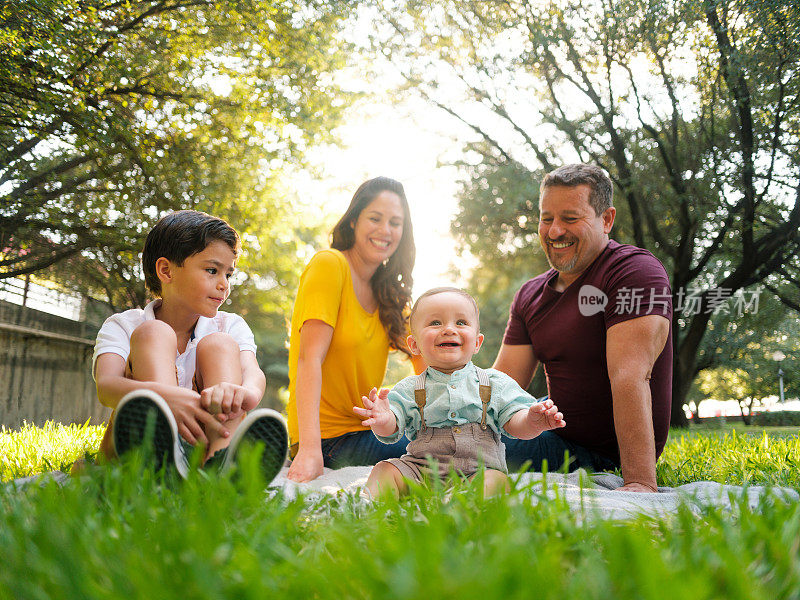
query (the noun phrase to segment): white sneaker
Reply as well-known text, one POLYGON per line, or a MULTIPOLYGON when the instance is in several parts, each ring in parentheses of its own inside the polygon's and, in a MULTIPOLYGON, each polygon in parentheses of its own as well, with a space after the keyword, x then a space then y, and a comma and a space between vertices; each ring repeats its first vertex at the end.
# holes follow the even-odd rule
POLYGON ((278 413, 271 409, 262 408, 251 410, 234 432, 232 436, 219 469, 221 474, 228 472, 236 464, 238 452, 243 445, 263 446, 264 450, 261 456, 261 466, 266 485, 270 483, 278 473, 285 463, 288 451, 288 431, 284 418, 278 413))
POLYGON ((151 445, 157 470, 165 465, 169 468, 174 467, 182 478, 186 478, 189 471, 189 462, 182 446, 175 419, 165 400, 158 393, 145 389, 139 389, 126 394, 120 401, 116 409, 113 426, 113 440, 116 453, 120 457, 131 450, 146 445, 151 445))

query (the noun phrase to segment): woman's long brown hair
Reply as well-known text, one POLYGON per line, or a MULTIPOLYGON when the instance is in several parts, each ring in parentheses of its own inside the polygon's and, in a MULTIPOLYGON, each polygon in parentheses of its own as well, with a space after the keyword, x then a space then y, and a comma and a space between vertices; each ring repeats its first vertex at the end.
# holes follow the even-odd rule
POLYGON ((354 226, 364 208, 374 200, 377 195, 383 191, 391 191, 399 196, 404 213, 403 232, 398 247, 388 260, 379 266, 370 281, 372 289, 378 304, 379 318, 387 333, 391 347, 410 355, 406 342, 407 333, 405 312, 410 303, 413 280, 411 275, 415 260, 416 253, 408 203, 402 183, 386 177, 377 177, 364 182, 356 191, 346 212, 334 227, 332 233, 332 248, 342 251, 352 248, 355 242, 354 226))

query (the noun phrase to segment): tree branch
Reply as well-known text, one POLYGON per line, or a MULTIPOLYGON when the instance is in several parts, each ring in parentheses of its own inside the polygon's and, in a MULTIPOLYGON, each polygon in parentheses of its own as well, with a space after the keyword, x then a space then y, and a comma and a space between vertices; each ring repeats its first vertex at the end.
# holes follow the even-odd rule
POLYGON ((720 58, 720 68, 730 93, 736 113, 738 122, 737 136, 740 142, 742 161, 741 178, 744 203, 742 213, 742 241, 743 261, 749 265, 755 264, 754 237, 755 207, 756 193, 754 183, 754 141, 751 97, 745 76, 740 69, 737 53, 728 35, 728 28, 721 23, 717 11, 717 3, 712 0, 704 0, 703 7, 708 24, 715 36, 720 58))

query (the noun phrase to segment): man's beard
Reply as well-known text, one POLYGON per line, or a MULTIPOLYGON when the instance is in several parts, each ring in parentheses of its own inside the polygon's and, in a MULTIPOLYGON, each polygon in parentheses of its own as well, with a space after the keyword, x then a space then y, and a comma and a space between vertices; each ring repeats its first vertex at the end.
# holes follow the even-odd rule
POLYGON ((579 258, 577 251, 569 261, 564 264, 560 266, 555 263, 551 257, 550 250, 550 246, 546 244, 545 247, 545 255, 550 266, 561 273, 571 273, 575 267, 579 258))

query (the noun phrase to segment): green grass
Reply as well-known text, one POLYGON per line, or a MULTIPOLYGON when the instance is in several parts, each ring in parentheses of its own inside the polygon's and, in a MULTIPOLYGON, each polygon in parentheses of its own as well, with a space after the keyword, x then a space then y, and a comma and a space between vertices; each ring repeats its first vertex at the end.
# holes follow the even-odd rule
MULTIPOLYGON (((62 487, 51 483, 16 491, 10 486, 0 486, 0 598, 423 598, 694 599, 776 599, 800 597, 800 506, 766 498, 754 511, 738 502, 732 510, 709 509, 699 516, 685 508, 666 520, 643 517, 622 523, 582 519, 558 500, 533 503, 517 491, 485 502, 475 488, 462 483, 450 497, 441 489, 417 492, 398 502, 382 501, 370 506, 357 505, 349 496, 291 500, 265 493, 251 467, 239 481, 196 475, 180 485, 139 468, 135 463, 91 470, 62 487)), ((660 484, 676 485, 694 476, 732 483, 775 482, 796 486, 796 475, 780 475, 785 466, 783 450, 795 461, 798 449, 796 436, 766 436, 746 432, 689 432, 674 434, 659 465, 660 484), (754 454, 751 464, 742 457, 754 454)), ((14 468, 34 470, 56 459, 30 452, 14 468)), ((27 439, 38 439, 36 432, 26 429, 27 439)), ((15 437, 18 448, 25 445, 21 433, 15 437)), ((98 433, 88 427, 86 437, 98 433)))
POLYGON ((68 471, 72 463, 88 454, 96 455, 105 430, 105 426, 92 426, 87 423, 83 425, 61 425, 49 421, 42 427, 26 424, 18 430, 9 430, 4 427, 0 428, 0 482, 54 470, 68 471))
POLYGON ((691 430, 678 430, 670 432, 670 439, 657 465, 657 476, 660 485, 675 486, 695 481, 705 480, 734 485, 757 484, 788 486, 800 490, 800 439, 797 428, 753 428, 738 427, 729 429, 691 430))

